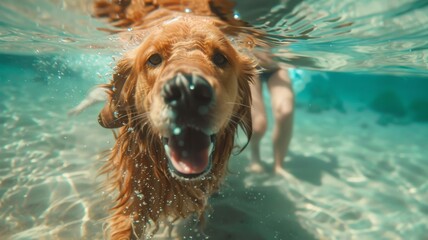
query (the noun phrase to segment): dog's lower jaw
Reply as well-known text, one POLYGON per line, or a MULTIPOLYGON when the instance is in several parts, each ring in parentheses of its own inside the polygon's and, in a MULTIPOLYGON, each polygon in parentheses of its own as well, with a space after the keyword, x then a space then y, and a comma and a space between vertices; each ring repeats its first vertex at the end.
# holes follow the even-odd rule
POLYGON ((181 129, 181 130, 168 137, 162 137, 162 140, 168 163, 168 169, 171 175, 176 178, 182 180, 199 180, 210 173, 212 166, 212 160, 214 152, 215 140, 215 134, 209 135, 203 131, 188 126, 181 129))
POLYGON ((208 176, 212 168, 212 161, 209 162, 208 166, 203 172, 195 174, 184 174, 178 171, 172 164, 170 160, 168 162, 168 169, 171 175, 172 176, 177 179, 181 181, 189 181, 204 180, 206 176, 208 176))
POLYGON ((113 182, 114 189, 120 189, 110 222, 110 233, 111 239, 135 239, 129 236, 136 234, 140 239, 153 233, 154 228, 167 219, 183 219, 195 214, 202 217, 207 206, 207 199, 213 192, 217 191, 225 175, 228 161, 233 144, 233 132, 221 130, 214 136, 210 136, 215 147, 211 153, 212 159, 210 169, 207 173, 196 178, 184 178, 177 175, 170 174, 163 149, 162 142, 158 135, 154 135, 152 129, 144 128, 142 134, 135 134, 139 131, 129 132, 125 126, 121 131, 119 144, 115 145, 108 165, 110 170, 122 174, 111 174, 109 180, 113 182), (150 145, 154 148, 144 153, 140 151, 150 145), (121 164, 114 164, 118 159, 122 159, 121 164), (133 145, 136 141, 139 145, 133 145))

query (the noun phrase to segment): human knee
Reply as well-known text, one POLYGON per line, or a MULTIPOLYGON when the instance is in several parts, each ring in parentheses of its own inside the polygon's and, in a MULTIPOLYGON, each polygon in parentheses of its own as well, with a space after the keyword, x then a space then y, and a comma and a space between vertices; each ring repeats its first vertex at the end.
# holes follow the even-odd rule
POLYGON ((282 122, 287 121, 291 119, 293 115, 294 108, 293 104, 289 103, 291 104, 283 103, 285 104, 280 104, 273 108, 275 119, 278 122, 282 122))
POLYGON ((265 131, 266 133, 267 125, 267 121, 265 117, 261 116, 255 116, 257 117, 253 117, 252 122, 253 131, 253 135, 260 135, 258 136, 264 135, 265 131))

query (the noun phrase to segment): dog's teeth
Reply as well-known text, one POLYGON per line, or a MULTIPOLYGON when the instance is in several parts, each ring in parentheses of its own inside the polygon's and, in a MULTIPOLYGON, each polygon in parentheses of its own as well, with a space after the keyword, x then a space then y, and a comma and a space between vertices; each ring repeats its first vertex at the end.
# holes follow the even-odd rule
POLYGON ((166 154, 169 159, 171 159, 170 150, 168 145, 168 141, 166 141, 168 140, 164 141, 164 147, 166 154))
POLYGON ((208 154, 209 153, 211 155, 213 153, 214 145, 212 142, 209 146, 208 154))

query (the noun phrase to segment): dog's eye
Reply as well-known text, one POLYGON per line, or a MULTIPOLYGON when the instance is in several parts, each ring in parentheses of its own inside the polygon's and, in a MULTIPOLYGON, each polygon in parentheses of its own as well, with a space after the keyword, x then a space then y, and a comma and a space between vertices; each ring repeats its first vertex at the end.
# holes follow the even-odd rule
POLYGON ((215 53, 212 58, 213 63, 219 67, 224 67, 228 62, 227 58, 224 55, 220 53, 215 53))
POLYGON ((155 67, 162 63, 162 58, 160 54, 156 53, 156 54, 151 55, 148 60, 147 63, 149 65, 153 67, 155 67))

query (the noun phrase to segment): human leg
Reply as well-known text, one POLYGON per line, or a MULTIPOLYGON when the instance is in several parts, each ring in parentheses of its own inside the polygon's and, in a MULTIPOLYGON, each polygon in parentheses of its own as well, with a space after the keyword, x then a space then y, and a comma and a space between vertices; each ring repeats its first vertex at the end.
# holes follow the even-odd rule
POLYGON ((292 91, 291 82, 286 69, 280 69, 272 74, 268 82, 269 91, 271 95, 272 109, 275 120, 272 137, 273 141, 274 169, 275 173, 282 174, 284 171, 282 165, 282 163, 285 157, 291 140, 293 123, 294 99, 294 95, 292 91))
POLYGON ((262 91, 262 86, 261 82, 258 78, 250 87, 251 88, 252 100, 251 112, 252 116, 252 123, 253 133, 250 141, 251 159, 251 164, 249 169, 254 172, 260 172, 264 170, 261 164, 260 147, 260 143, 262 138, 266 131, 267 125, 266 114, 263 100, 262 91))

